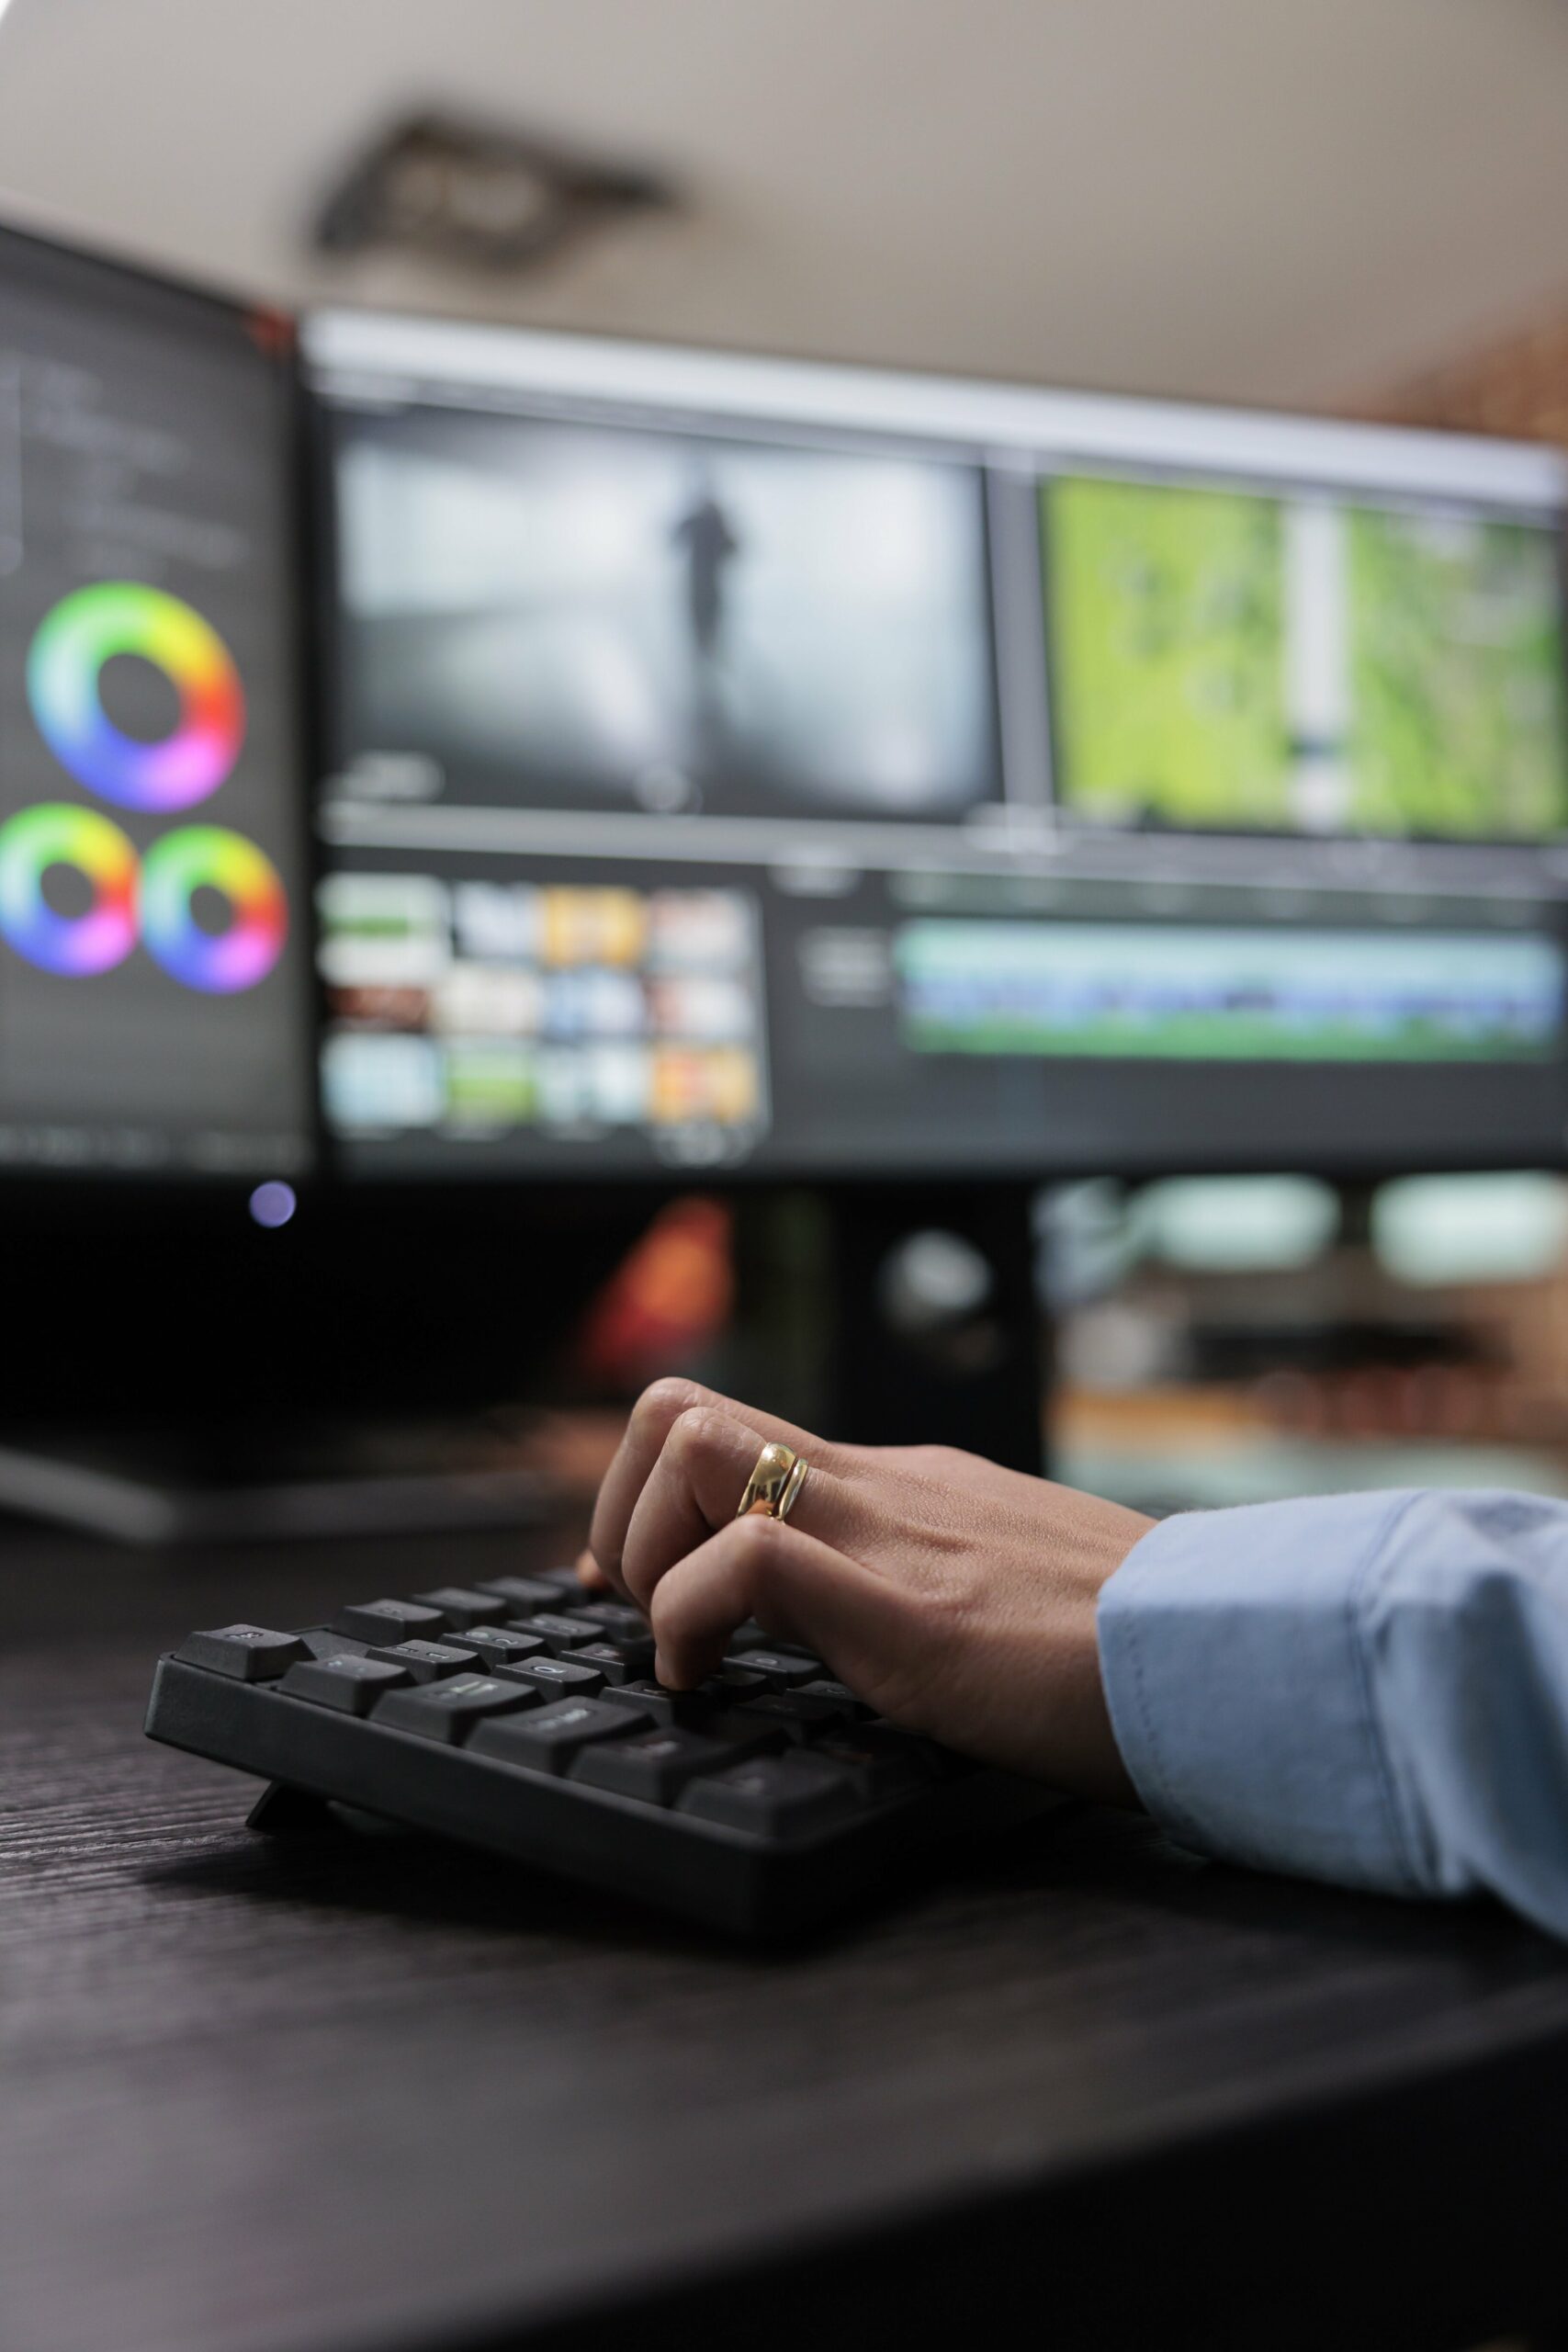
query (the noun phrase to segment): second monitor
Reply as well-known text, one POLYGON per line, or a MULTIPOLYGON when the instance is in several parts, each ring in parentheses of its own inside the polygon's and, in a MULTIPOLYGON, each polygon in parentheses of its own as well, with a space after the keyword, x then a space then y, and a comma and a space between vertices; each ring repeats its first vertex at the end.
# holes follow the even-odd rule
POLYGON ((367 1176, 626 1173, 712 1164, 771 1174, 991 1174, 1302 1163, 1336 1169, 1556 1158, 1564 1141, 1562 898, 1568 785, 1558 548, 1565 477, 1550 453, 1393 433, 396 321, 326 316, 305 337, 329 514, 322 954, 325 1114, 352 1171, 367 1176))
POLYGON ((0 232, 0 1157, 6 1174, 222 1186, 308 1170, 314 1139, 309 863, 296 653, 295 391, 290 322, 7 229, 0 232))

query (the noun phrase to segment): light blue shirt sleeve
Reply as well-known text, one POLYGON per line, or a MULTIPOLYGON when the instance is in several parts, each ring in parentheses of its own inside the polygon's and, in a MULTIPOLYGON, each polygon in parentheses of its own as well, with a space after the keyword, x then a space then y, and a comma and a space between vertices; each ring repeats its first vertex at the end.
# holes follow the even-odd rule
POLYGON ((1409 1895, 1458 1897, 1487 1890, 1553 1933, 1568 1937, 1568 1504, 1505 1492, 1405 1491, 1284 1502, 1175 1516, 1145 1534, 1102 1589, 1098 1615, 1101 1669, 1120 1752, 1147 1809, 1183 1842, 1242 1863, 1409 1895))

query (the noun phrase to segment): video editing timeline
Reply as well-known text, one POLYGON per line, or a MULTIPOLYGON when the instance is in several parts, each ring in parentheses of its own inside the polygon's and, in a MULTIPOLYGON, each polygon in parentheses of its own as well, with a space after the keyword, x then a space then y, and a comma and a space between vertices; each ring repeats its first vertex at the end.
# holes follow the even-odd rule
POLYGON ((900 930, 896 942, 906 1041, 917 1051, 998 1055, 1088 1055, 1171 1058, 1371 1061, 1549 1060, 1557 1047, 1563 1010, 1563 957, 1552 942, 1540 936, 1425 930, 1411 933, 1219 928, 1206 924, 1146 926, 1132 940, 1124 924, 991 921, 914 921, 900 930))
POLYGON ((0 237, 0 1159, 13 1168, 227 1175, 295 1172, 309 1159, 312 1121, 309 946, 299 934, 306 868, 290 648, 292 551, 287 540, 291 403, 287 333, 282 323, 8 232, 0 237))
MULTIPOLYGON (((723 888, 756 910, 767 1116, 731 1125, 492 1121, 486 1165, 567 1172, 712 1156, 767 1171, 1288 1163, 1558 1153, 1564 1135, 1565 739, 1556 548, 1566 476, 1548 451, 372 317, 310 322, 305 346, 334 521, 324 844, 339 878, 401 873, 434 886, 723 888)), ((428 1081, 404 1130, 327 1114, 361 1172, 477 1164, 476 1135, 428 1081)), ((336 1004, 328 1067, 356 1017, 336 1004)))

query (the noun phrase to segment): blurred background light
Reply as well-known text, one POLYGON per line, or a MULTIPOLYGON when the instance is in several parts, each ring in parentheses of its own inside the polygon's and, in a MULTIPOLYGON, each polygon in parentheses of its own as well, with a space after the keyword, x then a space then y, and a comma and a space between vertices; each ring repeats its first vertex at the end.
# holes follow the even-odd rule
POLYGON ((1383 1185, 1373 1201, 1371 1233, 1376 1258, 1387 1272, 1414 1286, 1536 1281, 1561 1263, 1568 1242, 1568 1188, 1558 1178, 1543 1173, 1408 1178, 1383 1185))
POLYGON ((298 1204, 297 1196, 292 1187, 286 1182, 276 1180, 261 1182, 251 1193, 248 1204, 251 1216, 257 1225, 271 1229, 285 1226, 295 1215, 298 1204))
POLYGON ((983 1254, 963 1236, 939 1228, 925 1228, 909 1235, 889 1256, 879 1272, 878 1288, 884 1313, 895 1329, 911 1333, 933 1332, 947 1328, 979 1311, 987 1301, 994 1284, 991 1268, 983 1254))
POLYGON ((1308 1266, 1329 1248, 1337 1235, 1340 1218, 1339 1201, 1331 1185, 1305 1177, 1176 1179, 1149 1185, 1139 1198, 1135 1217, 1146 1253, 1171 1266, 1196 1272, 1286 1271, 1308 1266))

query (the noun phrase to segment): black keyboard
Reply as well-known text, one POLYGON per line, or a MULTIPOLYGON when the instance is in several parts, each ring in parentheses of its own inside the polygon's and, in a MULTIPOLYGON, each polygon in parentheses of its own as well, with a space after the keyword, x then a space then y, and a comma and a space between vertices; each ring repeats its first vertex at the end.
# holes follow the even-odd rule
POLYGON ((788 1934, 849 1905, 942 1841, 1014 1823, 1058 1801, 1039 1784, 979 1768, 879 1719, 813 1657, 743 1627, 720 1673, 694 1693, 671 1693, 652 1679, 653 1645, 639 1612, 617 1600, 589 1599, 570 1568, 346 1605, 330 1625, 291 1633, 244 1623, 195 1634, 158 1662, 145 1728, 151 1736, 260 1776, 275 1785, 250 1817, 261 1828, 300 1818, 299 1795, 434 1832, 745 1935, 788 1934))

